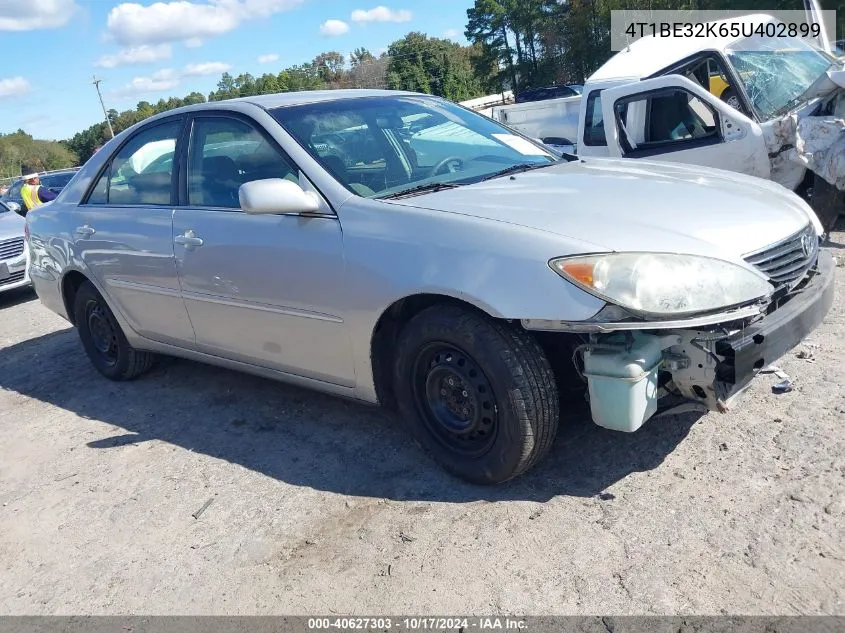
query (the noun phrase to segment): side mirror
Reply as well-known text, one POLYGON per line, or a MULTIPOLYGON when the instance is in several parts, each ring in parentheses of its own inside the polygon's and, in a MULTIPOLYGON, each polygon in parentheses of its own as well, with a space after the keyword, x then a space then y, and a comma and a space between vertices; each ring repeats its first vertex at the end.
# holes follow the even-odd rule
POLYGON ((12 201, 5 201, 4 203, 5 205, 9 210, 20 214, 21 210, 21 207, 19 203, 12 201))
POLYGON ((304 191, 297 183, 284 179, 275 178, 251 181, 239 186, 239 199, 242 210, 250 214, 282 214, 323 213, 323 207, 317 194, 304 191))

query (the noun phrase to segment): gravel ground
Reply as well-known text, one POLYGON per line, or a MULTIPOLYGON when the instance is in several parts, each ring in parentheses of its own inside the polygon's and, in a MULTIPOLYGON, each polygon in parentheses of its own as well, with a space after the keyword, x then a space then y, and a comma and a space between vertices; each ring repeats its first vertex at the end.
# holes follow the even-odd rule
MULTIPOLYGON (((481 488, 455 481, 420 453, 390 416, 379 410, 257 378, 184 361, 168 360, 137 382, 117 385, 100 378, 85 358, 75 332, 27 292, 0 295, 0 614, 456 614, 510 613, 515 614, 845 614, 845 268, 837 268, 838 299, 825 323, 779 365, 796 380, 793 393, 773 395, 774 376, 760 376, 735 413, 657 418, 632 436, 603 430, 575 415, 566 421, 548 460, 508 486, 481 488)), ((831 247, 845 255, 845 233, 835 233, 831 247)))

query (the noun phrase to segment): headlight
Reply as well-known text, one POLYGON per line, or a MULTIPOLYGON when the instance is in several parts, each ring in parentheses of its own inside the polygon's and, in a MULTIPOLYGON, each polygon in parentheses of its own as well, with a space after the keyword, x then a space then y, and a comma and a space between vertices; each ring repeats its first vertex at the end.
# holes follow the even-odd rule
POLYGON ((658 253, 609 253, 605 254, 559 258, 548 262, 554 271, 592 294, 637 313, 648 315, 680 315, 708 312, 750 302, 770 295, 774 289, 763 275, 730 262, 706 257, 658 253))

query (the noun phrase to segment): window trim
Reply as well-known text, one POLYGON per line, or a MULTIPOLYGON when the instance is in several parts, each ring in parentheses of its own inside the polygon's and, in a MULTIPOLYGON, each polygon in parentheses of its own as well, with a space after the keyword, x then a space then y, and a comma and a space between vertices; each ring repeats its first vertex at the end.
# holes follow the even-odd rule
POLYGON ((592 122, 593 118, 593 111, 591 108, 591 100, 594 104, 596 100, 600 99, 600 96, 604 89, 597 89, 590 91, 586 97, 585 106, 584 128, 582 141, 585 146, 594 147, 608 147, 607 136, 607 131, 605 127, 605 143, 599 143, 588 140, 587 135, 588 134, 587 130, 593 128, 592 122))
POLYGON ((181 146, 184 142, 187 117, 183 114, 158 119, 141 127, 125 139, 121 143, 111 154, 104 164, 99 169, 89 185, 79 204, 81 206, 100 208, 106 207, 123 208, 152 208, 165 206, 172 207, 176 206, 173 202, 179 198, 175 191, 180 169, 178 159, 181 146), (141 134, 162 125, 170 124, 174 122, 181 122, 181 126, 176 136, 176 144, 174 153, 173 168, 171 174, 171 193, 169 205, 140 203, 122 204, 112 204, 108 199, 111 181, 111 167, 114 160, 121 150, 141 134), (103 175, 108 170, 107 189, 107 201, 102 204, 89 202, 90 198, 103 175))
MULTIPOLYGON (((261 134, 271 147, 294 167, 298 174, 305 177, 314 189, 326 203, 333 216, 337 215, 328 197, 322 193, 313 180, 303 171, 301 167, 272 135, 267 131, 263 125, 250 116, 237 111, 220 109, 203 109, 189 113, 185 133, 185 140, 179 158, 181 168, 177 191, 177 206, 182 209, 214 211, 246 214, 241 208, 221 207, 206 205, 189 204, 187 176, 189 166, 188 162, 194 141, 194 132, 195 122, 199 119, 232 119, 248 125, 261 134)), ((275 123, 280 124, 273 119, 275 123)))
POLYGON ((713 112, 716 124, 716 134, 704 137, 653 142, 644 147, 640 146, 636 149, 631 149, 626 137, 621 128, 620 116, 617 110, 617 104, 634 101, 638 101, 645 98, 650 102, 646 113, 647 121, 651 114, 651 98, 672 91, 679 90, 698 99, 709 109, 712 110, 712 106, 682 86, 666 87, 631 94, 616 100, 613 104, 614 122, 619 140, 623 158, 627 157, 632 158, 645 157, 719 144, 724 142, 721 120, 718 111, 713 112))

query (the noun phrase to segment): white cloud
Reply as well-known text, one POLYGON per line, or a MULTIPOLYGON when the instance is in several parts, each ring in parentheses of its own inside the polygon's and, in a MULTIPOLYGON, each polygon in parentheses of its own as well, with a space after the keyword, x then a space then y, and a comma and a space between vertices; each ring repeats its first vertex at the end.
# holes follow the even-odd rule
POLYGON ((413 16, 412 12, 407 10, 394 10, 384 6, 379 6, 368 10, 359 9, 352 12, 351 17, 352 21, 358 23, 381 22, 393 22, 397 23, 410 21, 413 16))
POLYGON ((266 64, 275 62, 279 60, 279 54, 267 54, 265 55, 260 55, 257 59, 258 64, 266 64))
POLYGON ((163 92, 175 88, 180 85, 180 80, 171 69, 166 69, 145 77, 136 77, 122 88, 115 91, 112 94, 117 97, 130 97, 153 93, 163 92))
POLYGON ((167 44, 155 45, 157 46, 143 45, 124 49, 115 54, 104 55, 93 64, 98 67, 108 68, 112 68, 129 65, 139 65, 152 63, 170 58, 172 54, 171 46, 167 44))
POLYGON ((206 62, 204 63, 190 64, 186 66, 183 72, 183 76, 206 76, 225 72, 231 69, 232 65, 219 62, 206 62))
POLYGON ((30 85, 28 80, 20 76, 10 78, 0 79, 0 98, 21 96, 30 91, 30 85))
POLYGON ((186 65, 181 71, 170 68, 161 69, 148 76, 135 77, 125 86, 109 93, 118 98, 127 98, 152 93, 164 92, 180 86, 183 78, 221 74, 231 69, 231 65, 220 62, 205 62, 186 65))
POLYGON ((349 25, 343 21, 335 19, 330 19, 323 23, 320 27, 321 34, 328 37, 334 37, 349 33, 349 25))
POLYGON ((443 33, 443 37, 447 39, 454 40, 460 38, 461 32, 457 29, 448 29, 443 33))
POLYGON ((203 44, 203 40, 200 38, 195 37, 187 39, 184 43, 185 47, 190 48, 200 48, 203 44))
POLYGON ((65 25, 79 8, 73 0, 0 0, 0 31, 23 31, 41 29, 57 28, 65 25))
POLYGON ((214 0, 208 3, 193 2, 186 0, 177 0, 169 2, 157 2, 147 6, 131 2, 118 5, 110 11, 107 20, 107 32, 117 42, 124 45, 135 45, 189 40, 189 45, 205 38, 228 32, 234 29, 245 20, 265 18, 276 13, 289 10, 301 4, 305 0, 214 0))

